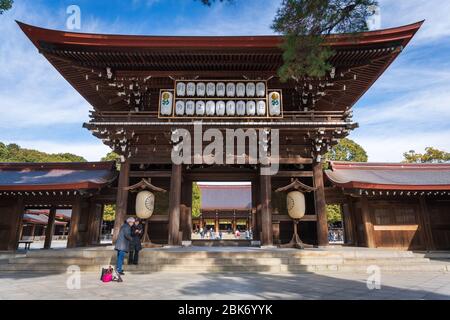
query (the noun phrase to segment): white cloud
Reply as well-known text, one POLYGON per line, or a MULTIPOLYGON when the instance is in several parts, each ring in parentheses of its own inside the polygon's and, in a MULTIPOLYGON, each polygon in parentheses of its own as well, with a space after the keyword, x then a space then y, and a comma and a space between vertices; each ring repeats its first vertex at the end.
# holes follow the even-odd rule
POLYGON ((429 0, 425 1, 421 0, 379 0, 381 8, 382 27, 385 28, 408 24, 423 20, 427 20, 412 43, 422 44, 441 39, 445 37, 450 37, 450 21, 449 17, 450 13, 450 1, 434 0, 429 0))

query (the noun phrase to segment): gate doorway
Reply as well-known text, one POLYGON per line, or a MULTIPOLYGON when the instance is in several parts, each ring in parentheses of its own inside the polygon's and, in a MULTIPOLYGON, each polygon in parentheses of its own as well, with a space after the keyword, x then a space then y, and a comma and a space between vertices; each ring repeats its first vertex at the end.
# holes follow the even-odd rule
POLYGON ((199 181, 193 182, 192 207, 192 240, 194 245, 221 245, 225 246, 230 245, 250 245, 253 238, 254 215, 252 215, 254 206, 252 202, 252 183, 248 181, 242 182, 207 182, 199 181))

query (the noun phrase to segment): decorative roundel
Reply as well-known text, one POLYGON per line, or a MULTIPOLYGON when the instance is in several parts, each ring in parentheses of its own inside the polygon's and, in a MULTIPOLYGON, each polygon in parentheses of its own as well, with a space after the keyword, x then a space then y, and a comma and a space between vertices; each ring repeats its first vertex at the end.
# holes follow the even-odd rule
POLYGON ((261 100, 257 102, 256 111, 258 116, 261 116, 266 115, 266 102, 261 100))
POLYGON ((255 96, 256 86, 255 88, 255 83, 251 82, 248 82, 246 85, 246 93, 247 97, 253 97, 255 96))
POLYGON ((235 96, 236 88, 235 84, 231 82, 229 82, 228 84, 227 82, 226 89, 226 93, 227 97, 233 97, 235 96))
POLYGON ((270 116, 277 116, 281 114, 281 97, 279 93, 277 92, 271 92, 269 95, 269 112, 270 116))
POLYGON ((218 84, 217 82, 216 89, 216 93, 217 97, 224 97, 226 92, 226 87, 225 83, 221 82, 219 82, 218 84))
POLYGON ((180 100, 176 102, 175 111, 176 115, 180 115, 178 116, 184 115, 185 111, 185 102, 181 100, 180 100))
POLYGON ((201 82, 198 82, 196 86, 196 90, 197 96, 205 96, 206 88, 206 87, 205 83, 201 82))
POLYGON ((245 97, 246 92, 246 88, 245 84, 240 82, 236 84, 236 96, 239 97, 245 97))
POLYGON ((186 94, 187 96, 191 96, 191 97, 195 96, 196 86, 197 85, 193 82, 188 82, 186 86, 186 94))
POLYGON ((247 115, 252 116, 254 116, 256 113, 256 105, 255 101, 247 101, 246 106, 246 111, 247 115))
POLYGON ((295 202, 293 198, 288 196, 287 199, 287 209, 288 211, 292 211, 293 207, 294 209, 295 203, 295 202))
POLYGON ((200 115, 201 116, 205 114, 205 102, 203 101, 197 101, 196 104, 196 115, 200 115))
POLYGON ((186 102, 185 107, 185 111, 186 115, 191 116, 193 116, 195 113, 195 102, 190 100, 186 102))
POLYGON ((165 115, 167 116, 172 115, 173 93, 169 92, 166 91, 161 94, 160 109, 160 111, 161 115, 165 115))
POLYGON ((214 83, 210 82, 208 82, 206 86, 206 93, 208 97, 213 97, 215 95, 216 91, 216 85, 214 83))
POLYGON ((176 87, 177 93, 177 95, 183 97, 181 96, 185 96, 186 92, 186 84, 183 82, 178 82, 176 87))
POLYGON ((147 197, 145 200, 145 207, 149 210, 153 210, 154 208, 154 197, 147 197))
POLYGON ((265 83, 263 82, 258 82, 256 85, 256 95, 259 97, 264 97, 266 93, 265 90, 265 83))
POLYGON ((238 116, 242 116, 246 114, 246 103, 243 101, 238 101, 236 104, 236 113, 238 116))
POLYGON ((236 112, 236 103, 233 101, 227 101, 226 104, 226 112, 227 116, 234 116, 236 112))
POLYGON ((213 101, 207 101, 206 106, 206 115, 209 116, 213 116, 215 113, 215 102, 213 101))
POLYGON ((224 116, 226 111, 226 106, 224 101, 218 101, 216 104, 216 115, 220 116, 224 116))

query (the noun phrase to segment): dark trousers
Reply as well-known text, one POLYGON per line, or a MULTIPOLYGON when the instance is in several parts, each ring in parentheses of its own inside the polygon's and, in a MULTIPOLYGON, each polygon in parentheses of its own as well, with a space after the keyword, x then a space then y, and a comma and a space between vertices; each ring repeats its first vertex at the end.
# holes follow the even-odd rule
POLYGON ((139 261, 139 250, 130 250, 129 255, 128 263, 137 265, 139 261))

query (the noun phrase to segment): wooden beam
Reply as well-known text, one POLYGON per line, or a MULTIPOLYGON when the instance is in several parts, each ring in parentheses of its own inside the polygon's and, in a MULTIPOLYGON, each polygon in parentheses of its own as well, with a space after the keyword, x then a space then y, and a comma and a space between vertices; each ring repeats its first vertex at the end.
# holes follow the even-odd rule
POLYGON ((116 205, 116 213, 114 226, 113 237, 113 244, 116 241, 121 227, 123 224, 127 213, 128 199, 128 191, 124 189, 129 186, 129 182, 130 164, 129 160, 124 161, 126 162, 121 163, 119 177, 117 194, 116 205))
POLYGON ((311 171, 278 171, 278 173, 274 176, 277 177, 313 177, 313 172, 311 171))
POLYGON ((366 243, 367 247, 371 248, 375 248, 376 246, 374 238, 374 228, 373 223, 371 218, 369 205, 367 197, 363 196, 361 199, 361 205, 362 221, 366 237, 366 243))
POLYGON ((266 246, 273 246, 273 235, 272 218, 271 195, 272 190, 271 183, 271 175, 260 175, 260 191, 261 213, 261 224, 262 228, 261 237, 261 245, 266 246))
POLYGON ((45 240, 44 245, 44 249, 49 249, 51 248, 52 240, 54 232, 55 221, 56 215, 56 207, 53 207, 53 205, 50 209, 48 218, 48 222, 46 230, 45 240))
POLYGON ((168 241, 169 245, 181 245, 180 232, 180 211, 181 193, 182 171, 182 165, 173 164, 171 178, 169 200, 169 224, 168 228, 169 230, 168 241))
POLYGON ((131 171, 129 176, 132 177, 152 178, 170 178, 171 176, 171 171, 131 171))
POLYGON ((319 246, 328 246, 328 225, 326 207, 325 193, 324 189, 323 170, 322 163, 314 163, 313 165, 314 185, 316 189, 314 192, 315 205, 315 209, 317 217, 317 237, 319 246))

